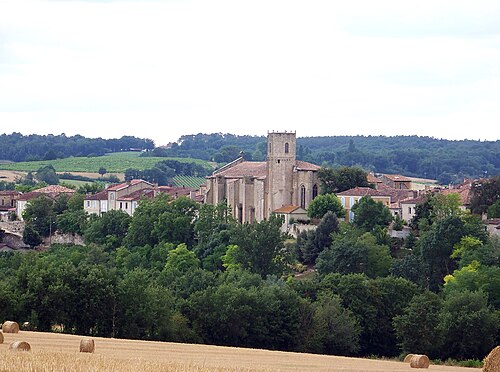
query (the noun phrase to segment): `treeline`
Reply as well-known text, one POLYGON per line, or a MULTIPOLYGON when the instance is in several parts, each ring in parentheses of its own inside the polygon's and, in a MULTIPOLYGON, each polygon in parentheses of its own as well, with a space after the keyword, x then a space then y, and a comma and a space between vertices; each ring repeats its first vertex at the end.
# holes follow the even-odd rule
POLYGON ((0 135, 0 159, 18 162, 22 161, 53 160, 59 158, 94 156, 101 156, 109 152, 129 151, 131 149, 141 149, 149 150, 154 148, 154 142, 149 139, 143 139, 130 136, 124 136, 118 139, 87 138, 79 135, 72 136, 60 135, 23 135, 18 133, 0 135))
POLYGON ((132 217, 120 211, 110 211, 101 217, 89 217, 81 210, 83 194, 55 201, 42 197, 29 202, 24 215, 28 229, 43 237, 56 230, 83 234, 86 247, 56 246, 43 253, 0 255, 0 318, 28 321, 39 330, 49 330, 56 324, 69 333, 262 348, 341 355, 380 356, 397 356, 403 353, 423 353, 433 358, 482 359, 500 340, 500 241, 488 235, 479 217, 461 211, 456 196, 431 196, 418 206, 412 234, 404 240, 390 238, 386 232, 392 218, 388 208, 368 197, 358 202, 353 223, 340 222, 333 212, 326 212, 316 230, 301 233, 296 241, 281 231, 282 221, 278 216, 253 224, 237 224, 226 205, 200 205, 186 198, 171 199, 166 195, 142 201, 132 217), (292 273, 305 272, 307 267, 316 267, 316 272, 303 277, 292 273))
MULTIPOLYGON (((360 166, 367 170, 382 173, 393 173, 426 178, 436 179, 443 184, 462 181, 466 177, 476 178, 500 174, 500 141, 477 141, 471 140, 455 141, 415 136, 330 136, 328 137, 305 137, 297 139, 297 158, 323 166, 360 166)), ((155 156, 166 156, 189 157, 225 163, 232 161, 243 153, 248 160, 263 161, 266 156, 266 137, 240 136, 220 134, 200 134, 183 136, 169 149, 158 148, 148 155, 155 156)))
POLYGON ((176 160, 164 160, 155 164, 154 167, 142 170, 130 168, 125 171, 125 180, 142 179, 151 183, 155 183, 161 186, 172 184, 174 176, 181 176, 204 177, 210 174, 214 170, 193 162, 180 162, 176 160))

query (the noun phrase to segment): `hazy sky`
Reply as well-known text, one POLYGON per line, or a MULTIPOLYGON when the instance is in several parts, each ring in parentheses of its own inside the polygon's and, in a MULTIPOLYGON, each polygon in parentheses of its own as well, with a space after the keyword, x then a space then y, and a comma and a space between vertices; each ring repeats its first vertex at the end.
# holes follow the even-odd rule
POLYGON ((298 137, 324 135, 420 135, 452 139, 500 140, 500 4, 499 0, 339 1, 250 0, 90 1, 54 1, 0 0, 0 133, 78 134, 108 138, 129 135, 152 138, 158 145, 177 140, 180 135, 217 132, 240 134, 265 135, 268 130, 296 130, 298 137))

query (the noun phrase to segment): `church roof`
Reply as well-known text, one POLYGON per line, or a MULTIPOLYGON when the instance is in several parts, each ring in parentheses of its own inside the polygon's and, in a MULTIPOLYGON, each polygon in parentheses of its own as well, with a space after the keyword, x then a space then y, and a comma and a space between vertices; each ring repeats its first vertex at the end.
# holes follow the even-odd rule
POLYGON ((309 171, 316 171, 320 169, 321 167, 317 165, 303 161, 299 160, 296 160, 296 166, 298 170, 309 171))
POLYGON ((243 161, 231 167, 217 171, 216 171, 212 177, 221 175, 227 178, 241 178, 246 176, 259 177, 265 177, 267 174, 267 162, 257 162, 243 161))

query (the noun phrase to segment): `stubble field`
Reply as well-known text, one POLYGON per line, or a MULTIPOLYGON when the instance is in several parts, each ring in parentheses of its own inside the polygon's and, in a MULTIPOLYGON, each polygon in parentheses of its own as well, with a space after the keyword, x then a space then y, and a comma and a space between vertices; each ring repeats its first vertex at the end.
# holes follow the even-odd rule
MULTIPOLYGON (((80 340, 84 337, 79 336, 49 333, 21 331, 17 334, 4 334, 5 341, 0 346, 0 371, 206 371, 333 371, 356 372, 360 371, 377 372, 412 371, 408 364, 400 362, 284 352, 251 349, 145 341, 94 338, 96 347, 95 354, 79 353, 80 340), (32 348, 32 352, 13 352, 9 350, 9 344, 17 340, 29 342, 32 348)), ((429 371, 479 372, 480 369, 430 365, 429 371)))

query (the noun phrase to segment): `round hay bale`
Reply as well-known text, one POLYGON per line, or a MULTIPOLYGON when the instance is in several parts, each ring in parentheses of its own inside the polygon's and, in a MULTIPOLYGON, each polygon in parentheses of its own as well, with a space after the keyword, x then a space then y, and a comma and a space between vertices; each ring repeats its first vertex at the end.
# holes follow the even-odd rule
POLYGON ((414 354, 410 360, 410 367, 415 368, 428 368, 430 364, 429 358, 425 355, 420 355, 416 354, 415 356, 414 354))
POLYGON ((93 353, 95 349, 95 344, 93 339, 91 339, 85 338, 87 339, 82 339, 80 343, 80 352, 82 352, 93 353))
POLYGON ((18 333, 19 331, 19 326, 17 322, 11 321, 5 321, 2 326, 2 329, 3 333, 18 333))
POLYGON ((496 346, 486 357, 484 361, 483 372, 492 372, 499 371, 500 369, 500 346, 496 346))
POLYGON ((16 351, 30 351, 31 349, 31 347, 29 343, 22 341, 15 341, 9 345, 9 350, 16 351))
POLYGON ((405 363, 409 363, 411 359, 414 355, 415 354, 410 354, 406 355, 403 361, 405 363))
POLYGON ((0 332, 0 343, 1 345, 4 341, 4 337, 2 332, 0 332))

